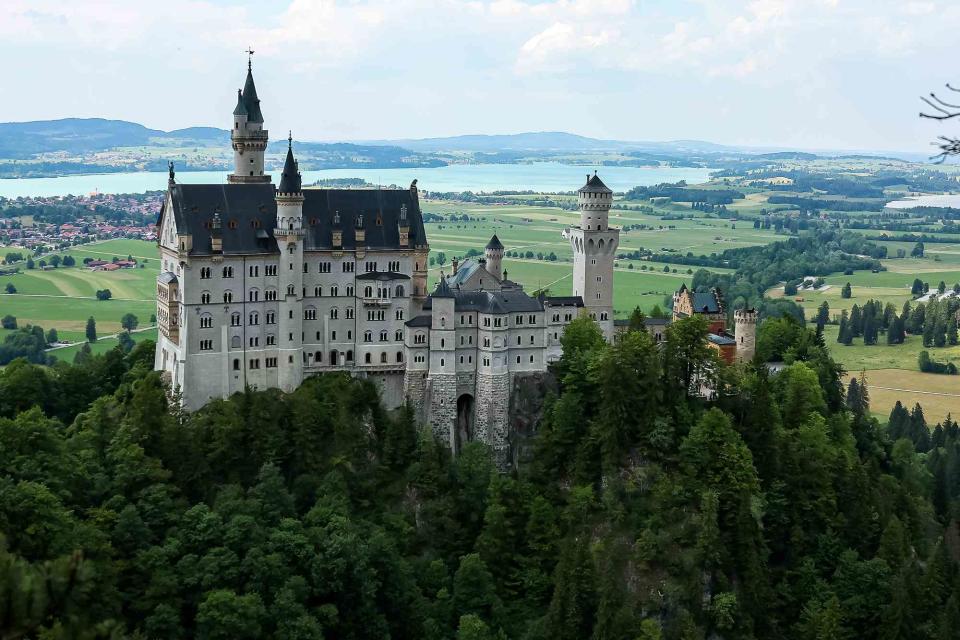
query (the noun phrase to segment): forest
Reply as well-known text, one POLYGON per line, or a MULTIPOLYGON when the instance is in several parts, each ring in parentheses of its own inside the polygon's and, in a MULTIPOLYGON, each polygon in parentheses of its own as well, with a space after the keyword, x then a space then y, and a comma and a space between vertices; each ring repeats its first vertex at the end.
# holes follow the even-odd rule
POLYGON ((763 325, 760 340, 775 340, 791 365, 774 376, 761 366, 723 367, 705 344, 706 323, 695 317, 673 324, 662 349, 654 345, 637 314, 631 331, 609 346, 591 321, 575 320, 563 338, 564 353, 554 372, 559 390, 549 397, 531 461, 508 473, 497 472, 484 445, 470 442, 455 457, 415 425, 410 410, 384 411, 374 384, 338 373, 311 378, 293 394, 249 390, 188 415, 175 409, 152 363, 151 343, 46 368, 19 360, 0 371, 0 630, 5 638, 362 638, 495 639, 952 638, 960 624, 957 507, 960 490, 960 428, 949 419, 929 431, 920 408, 895 408, 888 430, 870 416, 868 382, 860 378, 846 388, 819 335, 785 319, 763 325), (705 385, 717 391, 709 401, 698 392, 705 385))

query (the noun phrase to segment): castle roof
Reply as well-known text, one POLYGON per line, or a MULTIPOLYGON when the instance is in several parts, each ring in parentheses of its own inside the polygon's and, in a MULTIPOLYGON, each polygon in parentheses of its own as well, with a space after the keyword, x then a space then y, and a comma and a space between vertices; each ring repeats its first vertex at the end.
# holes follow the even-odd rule
POLYGON ((433 298, 453 298, 454 296, 453 292, 447 282, 445 278, 441 278, 438 283, 433 293, 430 297, 433 298))
POLYGON ((736 345, 736 341, 733 337, 723 334, 719 334, 709 333, 707 336, 707 340, 713 344, 720 346, 729 346, 736 345))
POLYGON ((598 176, 596 170, 593 176, 588 175, 586 184, 577 191, 580 193, 612 193, 612 190, 607 187, 598 176))
MULTIPOLYGON (((190 256, 211 255, 210 243, 214 214, 219 213, 222 223, 223 253, 227 255, 273 253, 278 250, 273 235, 277 210, 274 186, 268 183, 174 184, 169 187, 171 210, 164 204, 159 218, 173 214, 178 233, 194 236, 190 256)), ((332 249, 333 219, 336 212, 341 217, 341 247, 347 250, 356 249, 356 219, 362 216, 365 235, 363 246, 372 250, 401 248, 398 224, 401 208, 406 206, 410 246, 425 245, 426 239, 418 197, 408 189, 307 189, 302 192, 304 197, 303 209, 304 247, 306 251, 332 249)))
POLYGON ((264 121, 260 106, 260 101, 257 95, 255 84, 252 75, 252 64, 248 62, 248 71, 243 89, 241 94, 243 103, 248 115, 248 122, 263 123, 264 121))
POLYGON ((584 305, 583 300, 581 296, 543 296, 542 299, 546 306, 566 306, 583 307, 584 305))
POLYGON ((721 313, 721 308, 719 302, 714 292, 692 292, 692 306, 695 313, 721 313))
POLYGON ((237 105, 234 110, 233 115, 240 116, 247 116, 248 114, 243 98, 242 91, 238 88, 237 95, 237 105))
POLYGON ((410 276, 409 275, 397 272, 381 272, 378 271, 374 272, 367 272, 356 276, 356 280, 369 280, 382 281, 405 280, 409 280, 410 276))
POLYGON ((495 233, 486 245, 486 249, 499 250, 504 249, 504 246, 499 239, 495 233))
POLYGON ((424 304, 423 309, 428 310, 432 309, 431 298, 436 297, 453 297, 455 301, 455 311, 474 311, 487 314, 501 314, 542 311, 544 306, 539 299, 531 297, 521 289, 506 289, 498 291, 482 290, 463 291, 446 287, 447 295, 441 296, 437 295, 443 285, 447 283, 442 279, 440 284, 432 296, 428 297, 424 304))
POLYGON ((298 169, 298 164, 294 157, 292 150, 292 135, 288 140, 288 149, 278 190, 279 193, 299 193, 302 189, 302 184, 301 175, 298 169))

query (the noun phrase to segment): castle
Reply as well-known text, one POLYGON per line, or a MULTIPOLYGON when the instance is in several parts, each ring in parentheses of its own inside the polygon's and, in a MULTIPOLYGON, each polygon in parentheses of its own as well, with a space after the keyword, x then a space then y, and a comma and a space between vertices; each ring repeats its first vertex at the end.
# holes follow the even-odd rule
MULTIPOLYGON (((494 234, 481 257, 453 263, 452 273, 441 275, 432 295, 427 293, 428 244, 415 180, 409 189, 304 189, 290 135, 279 185, 263 172, 268 136, 249 61, 244 87, 239 90, 230 128, 235 167, 225 184, 180 184, 170 164, 167 194, 157 223, 161 270, 157 280, 158 341, 154 363, 188 411, 247 388, 295 390, 308 375, 340 370, 376 381, 388 407, 411 403, 419 419, 455 451, 468 440, 485 441, 502 460, 507 451, 509 393, 519 378, 541 374, 562 354, 560 340, 566 325, 581 313, 595 319, 608 341, 614 339, 613 268, 620 232, 607 224, 614 196, 595 173, 578 192, 580 224, 565 231, 574 255, 573 296, 530 295, 503 270, 504 245, 494 234)), ((697 294, 691 300, 681 313, 699 313, 697 294)), ((722 325, 713 336, 725 337, 722 325)))

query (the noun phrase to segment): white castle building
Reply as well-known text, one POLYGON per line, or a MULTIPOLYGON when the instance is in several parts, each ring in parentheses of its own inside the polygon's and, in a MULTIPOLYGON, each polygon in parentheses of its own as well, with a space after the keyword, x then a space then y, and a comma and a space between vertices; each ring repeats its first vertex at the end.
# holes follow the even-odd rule
POLYGON ((188 411, 247 388, 295 390, 308 375, 341 370, 377 381, 388 407, 411 403, 420 419, 455 451, 467 440, 487 442, 501 457, 507 452, 509 395, 518 377, 541 375, 561 353, 560 339, 566 326, 581 312, 595 319, 609 340, 613 335, 613 266, 620 233, 607 224, 613 195, 595 173, 578 192, 580 224, 564 231, 574 251, 573 296, 528 295, 503 269, 504 246, 495 235, 486 246, 483 258, 454 264, 452 273, 442 274, 432 295, 427 295, 428 244, 415 180, 409 189, 303 189, 291 137, 278 187, 263 170, 268 139, 250 65, 230 125, 235 168, 225 184, 179 184, 171 167, 167 195, 158 220, 161 271, 157 283, 158 340, 155 363, 188 411))

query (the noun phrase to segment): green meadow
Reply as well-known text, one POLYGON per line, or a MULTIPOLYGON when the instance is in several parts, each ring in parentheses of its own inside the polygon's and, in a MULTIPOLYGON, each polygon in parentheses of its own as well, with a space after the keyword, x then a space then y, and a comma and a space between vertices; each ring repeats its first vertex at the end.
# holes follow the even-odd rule
MULTIPOLYGON (((10 283, 16 287, 17 294, 0 293, 0 314, 16 316, 19 326, 30 324, 41 326, 46 330, 55 328, 62 340, 83 341, 87 319, 92 316, 96 320, 98 333, 104 335, 119 332, 121 316, 131 312, 137 316, 141 326, 148 326, 151 315, 155 312, 155 286, 158 261, 155 243, 143 241, 120 239, 79 246, 57 254, 74 256, 77 266, 47 270, 33 269, 7 276, 0 276, 0 292, 10 283), (88 257, 110 260, 115 256, 122 259, 129 255, 146 262, 145 268, 125 269, 110 272, 92 271, 82 265, 83 258, 88 257), (113 298, 105 301, 96 300, 95 294, 98 289, 110 289, 113 298)), ((134 334, 135 339, 141 339, 151 334, 145 332, 134 334)), ((107 349, 102 345, 96 348, 107 349)))

